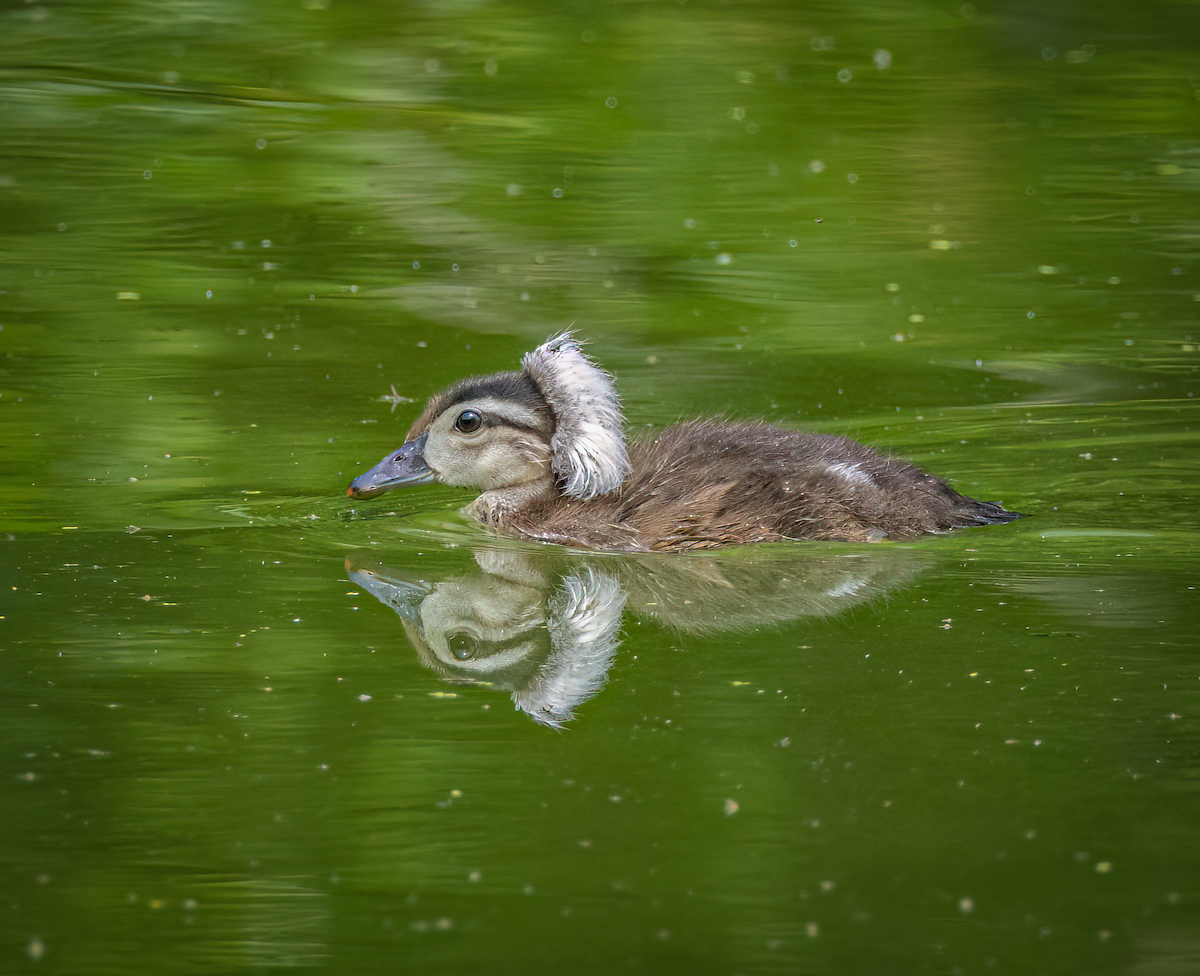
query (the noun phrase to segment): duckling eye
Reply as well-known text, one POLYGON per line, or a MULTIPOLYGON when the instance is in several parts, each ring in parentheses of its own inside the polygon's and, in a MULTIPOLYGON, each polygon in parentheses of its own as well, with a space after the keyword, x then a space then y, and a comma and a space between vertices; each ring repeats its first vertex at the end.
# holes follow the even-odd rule
POLYGON ((479 650, 478 642, 469 634, 457 633, 449 637, 447 641, 449 651, 456 660, 464 662, 472 660, 477 654, 479 650))
POLYGON ((467 409, 461 412, 458 416, 454 424, 454 429, 465 434, 471 434, 476 432, 483 426, 483 417, 479 412, 467 409))

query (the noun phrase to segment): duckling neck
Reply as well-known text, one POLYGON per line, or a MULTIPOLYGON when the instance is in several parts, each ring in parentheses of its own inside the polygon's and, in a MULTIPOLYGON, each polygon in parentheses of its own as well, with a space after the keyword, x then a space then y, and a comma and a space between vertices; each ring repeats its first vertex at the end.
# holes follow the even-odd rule
POLYGON ((530 482, 486 491, 467 507, 466 512, 485 524, 498 525, 506 522, 514 515, 550 501, 561 496, 553 474, 530 482))

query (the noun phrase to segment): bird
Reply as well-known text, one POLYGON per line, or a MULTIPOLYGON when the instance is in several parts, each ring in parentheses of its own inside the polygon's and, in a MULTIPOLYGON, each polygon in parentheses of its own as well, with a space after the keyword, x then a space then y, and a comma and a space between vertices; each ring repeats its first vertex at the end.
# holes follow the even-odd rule
POLYGON ((614 378, 584 353, 582 342, 570 331, 557 334, 522 357, 520 370, 466 378, 430 398, 402 445, 349 484, 347 495, 364 500, 395 488, 433 482, 479 490, 481 494, 462 511, 502 535, 588 550, 622 552, 679 552, 788 540, 867 542, 908 539, 1021 518, 997 502, 973 500, 906 460, 886 455, 843 436, 810 433, 760 421, 686 420, 640 439, 628 440, 614 378))

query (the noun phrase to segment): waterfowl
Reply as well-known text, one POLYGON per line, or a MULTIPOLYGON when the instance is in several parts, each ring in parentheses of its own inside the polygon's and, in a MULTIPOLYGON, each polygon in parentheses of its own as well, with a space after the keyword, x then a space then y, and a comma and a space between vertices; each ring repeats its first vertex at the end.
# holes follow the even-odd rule
POLYGON ((886 456, 845 437, 806 433, 760 422, 685 421, 645 439, 627 443, 614 379, 593 362, 570 333, 559 334, 524 356, 521 370, 465 379, 431 398, 399 449, 351 482, 346 494, 361 500, 401 486, 433 482, 482 490, 465 511, 486 525, 512 536, 596 550, 623 551, 682 551, 748 543, 803 539, 861 542, 908 538, 1020 518, 999 504, 972 499, 906 461, 886 456))

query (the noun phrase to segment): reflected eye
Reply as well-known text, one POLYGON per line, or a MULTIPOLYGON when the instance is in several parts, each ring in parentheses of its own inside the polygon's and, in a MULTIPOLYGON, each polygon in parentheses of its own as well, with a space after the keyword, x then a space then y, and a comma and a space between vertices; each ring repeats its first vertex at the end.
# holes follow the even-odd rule
POLYGON ((449 651, 457 661, 468 661, 475 657, 478 652, 478 643, 470 634, 458 633, 448 637, 447 643, 449 651))
POLYGON ((471 434, 479 431, 483 424, 483 420, 482 416, 479 412, 467 409, 461 412, 458 416, 454 424, 454 429, 462 433, 471 434))

